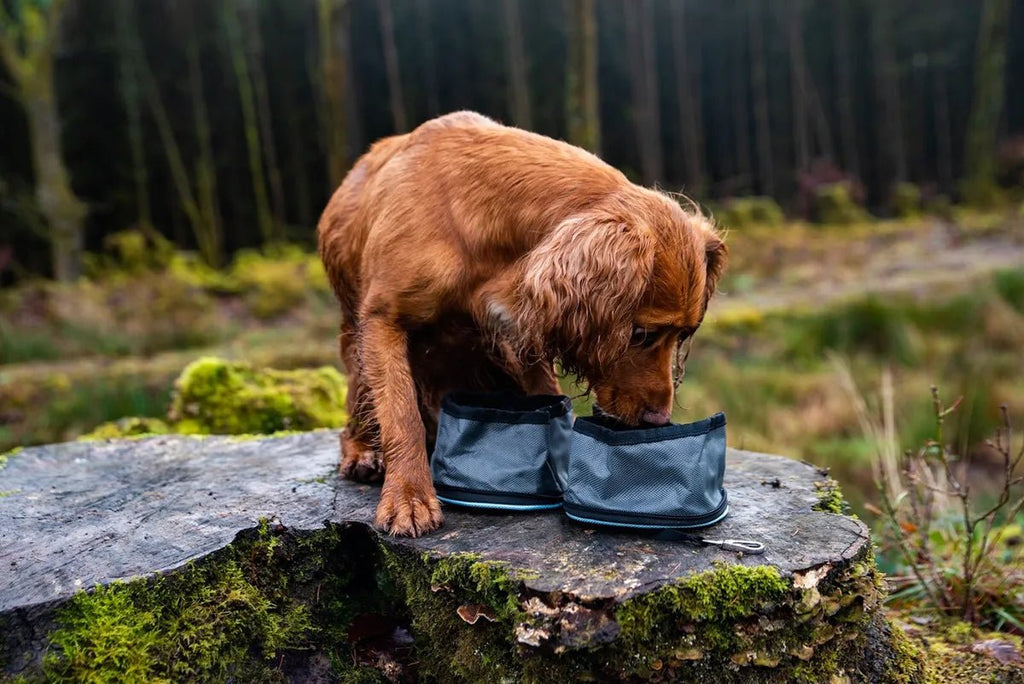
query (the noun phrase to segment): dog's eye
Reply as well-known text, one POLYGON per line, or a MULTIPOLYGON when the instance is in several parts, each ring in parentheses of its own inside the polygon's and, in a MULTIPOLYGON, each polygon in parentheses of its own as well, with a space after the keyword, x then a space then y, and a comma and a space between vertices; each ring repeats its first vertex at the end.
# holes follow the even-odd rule
POLYGON ((630 343, 633 346, 649 347, 656 343, 660 335, 658 330, 650 330, 639 326, 634 328, 631 336, 630 343))

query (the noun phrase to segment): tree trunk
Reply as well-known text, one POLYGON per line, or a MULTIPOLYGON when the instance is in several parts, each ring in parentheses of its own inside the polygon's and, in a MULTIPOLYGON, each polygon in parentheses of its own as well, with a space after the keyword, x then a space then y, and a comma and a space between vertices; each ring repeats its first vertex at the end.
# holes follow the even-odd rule
POLYGON ((628 58, 633 98, 633 119, 640 153, 641 173, 645 184, 654 185, 662 176, 662 153, 660 141, 660 113, 658 108, 657 65, 654 56, 655 39, 652 0, 623 0, 623 10, 625 15, 628 58))
POLYGON ((700 69, 691 64, 689 57, 689 43, 686 39, 686 0, 676 0, 670 3, 676 97, 686 170, 686 178, 691 194, 702 194, 705 188, 704 165, 705 156, 702 125, 701 106, 700 69))
POLYGON ((83 224, 88 208, 74 193, 62 151, 62 131, 54 80, 53 61, 60 41, 59 24, 66 3, 56 0, 45 9, 36 8, 29 18, 23 16, 13 19, 4 12, 0 17, 0 57, 16 87, 15 96, 23 106, 28 126, 38 208, 47 221, 51 248, 53 276, 60 281, 73 281, 81 275, 84 245, 83 224), (19 22, 27 22, 33 21, 34 37, 23 41, 13 34, 19 22))
POLYGON ((789 45, 794 149, 795 166, 798 172, 805 172, 809 169, 811 153, 807 117, 807 86, 802 33, 803 26, 802 17, 802 0, 789 0, 788 41, 789 45))
POLYGON ((26 92, 23 100, 30 133, 37 203, 49 226, 54 278, 63 282, 76 280, 82 274, 82 255, 84 248, 83 222, 87 212, 87 206, 74 194, 62 154, 61 127, 51 75, 40 76, 41 83, 36 84, 26 92))
POLYGON ((839 0, 837 8, 837 24, 835 28, 835 44, 836 74, 838 97, 837 105, 842 153, 842 162, 846 170, 856 176, 860 176, 860 165, 857 145, 856 124, 853 107, 853 89, 850 69, 852 62, 849 43, 850 23, 850 0, 839 0))
POLYGON ((423 68, 426 90, 427 110, 429 117, 436 117, 440 112, 440 107, 434 48, 431 28, 430 11, 430 0, 416 0, 415 7, 417 14, 417 27, 420 46, 422 50, 423 68))
POLYGON ((993 186, 995 182, 995 159, 994 155, 999 123, 1002 115, 1006 86, 1005 72, 1007 35, 1011 0, 985 0, 979 26, 973 103, 967 130, 965 155, 966 177, 970 184, 976 187, 993 186))
POLYGON ((132 160, 133 182, 135 187, 137 222, 144 230, 153 230, 148 184, 149 180, 148 167, 146 161, 141 117, 142 99, 140 91, 141 80, 138 73, 138 58, 135 41, 131 38, 130 32, 135 30, 134 11, 133 0, 120 0, 116 14, 118 41, 119 79, 119 90, 128 122, 128 136, 132 160))
POLYGON ((938 174, 939 185, 942 191, 948 193, 952 187, 953 181, 953 174, 951 124, 946 65, 944 61, 933 67, 933 82, 935 106, 935 128, 938 174))
POLYGON ((568 26, 568 58, 566 116, 569 142, 599 154, 600 150, 600 124, 597 67, 598 55, 597 26, 595 12, 595 0, 567 0, 568 26))
POLYGON ((509 102, 508 107, 515 125, 526 130, 532 129, 531 113, 529 92, 527 59, 524 52, 523 33, 517 4, 519 0, 503 0, 507 62, 509 81, 508 96, 509 102))
POLYGON ((348 0, 318 0, 318 37, 320 57, 321 80, 318 85, 321 91, 321 119, 323 123, 329 182, 329 192, 333 192, 343 180, 348 167, 349 154, 346 137, 346 96, 348 89, 345 64, 336 43, 335 33, 347 30, 348 26, 339 26, 343 8, 348 0))
POLYGON ((283 183, 277 152, 273 123, 273 113, 270 103, 269 89, 264 62, 264 52, 259 17, 259 5, 257 0, 250 0, 239 5, 243 30, 243 37, 248 37, 246 53, 251 73, 259 124, 272 207, 273 233, 278 240, 282 238, 282 226, 285 214, 285 203, 283 183))
POLYGON ((765 56, 763 23, 767 14, 759 3, 748 12, 748 25, 755 120, 755 133, 759 173, 759 185, 761 193, 768 196, 775 196, 774 162, 772 152, 771 131, 765 56))
POLYGON ((278 239, 275 228, 275 222, 271 213, 264 170, 262 148, 265 144, 261 139, 259 118, 257 114, 254 87, 249 68, 251 58, 247 56, 239 18, 236 12, 245 10, 225 3, 222 7, 224 24, 227 33, 232 66, 236 77, 246 143, 249 169, 257 222, 264 245, 274 242, 278 239))
POLYGON ((189 8, 185 16, 187 34, 186 45, 186 56, 188 68, 188 87, 190 96, 198 150, 195 173, 200 220, 199 229, 200 247, 208 263, 215 267, 220 266, 223 259, 223 226, 219 208, 216 170, 209 117, 205 99, 205 90, 197 27, 191 6, 186 3, 182 6, 189 8))
POLYGON ((871 32, 872 52, 875 57, 874 68, 877 100, 879 139, 876 146, 880 149, 881 165, 880 179, 883 191, 887 192, 892 184, 905 181, 907 177, 907 167, 902 126, 901 104, 898 67, 892 52, 891 25, 891 7, 888 0, 876 0, 871 7, 871 32))
POLYGON ((377 0, 380 16, 383 48, 389 89, 391 110, 396 133, 403 133, 409 130, 404 99, 395 34, 394 23, 391 0, 377 0))
MULTIPOLYGON (((742 194, 748 194, 753 186, 749 126, 750 111, 747 78, 749 63, 744 54, 745 41, 740 38, 742 28, 736 28, 737 35, 733 39, 732 74, 733 123, 735 143, 735 156, 736 182, 734 187, 742 194)), ((737 6, 741 21, 752 15, 752 8, 741 4, 737 6)))

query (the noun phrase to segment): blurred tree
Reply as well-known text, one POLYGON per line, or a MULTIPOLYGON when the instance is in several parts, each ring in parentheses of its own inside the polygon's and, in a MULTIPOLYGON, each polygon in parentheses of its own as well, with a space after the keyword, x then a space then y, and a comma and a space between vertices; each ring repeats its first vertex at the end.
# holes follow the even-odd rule
POLYGON ((1010 12, 1010 0, 984 0, 977 40, 977 55, 975 71, 974 98, 968 127, 965 153, 966 185, 976 193, 995 186, 995 147, 999 123, 1002 115, 1006 84, 1005 80, 1006 46, 1010 12))
POLYGON ((398 52, 395 37, 394 15, 392 11, 391 0, 377 0, 381 23, 382 39, 390 98, 391 112, 393 119, 395 132, 403 133, 409 130, 403 91, 398 52))
POLYGON ((775 194, 775 174, 772 149, 768 86, 764 40, 764 23, 767 17, 763 3, 759 0, 754 0, 753 5, 747 15, 747 19, 755 119, 755 132, 761 194, 771 196, 775 194))
POLYGON ((254 83, 250 71, 250 66, 254 60, 244 42, 243 32, 238 13, 247 11, 245 7, 251 0, 243 0, 235 3, 223 3, 220 8, 231 60, 237 83, 247 150, 249 170, 255 205, 255 213, 261 237, 264 244, 275 242, 280 239, 276 221, 271 212, 264 170, 263 148, 267 146, 267 141, 261 139, 261 125, 257 111, 254 83))
POLYGON ((272 207, 273 233, 280 240, 285 211, 284 188, 277 153, 276 139, 274 133, 272 109, 270 103, 269 87, 264 62, 265 57, 259 15, 261 7, 259 0, 239 0, 239 14, 242 26, 242 35, 246 42, 245 54, 252 79, 264 161, 266 167, 272 207))
POLYGON ((516 126, 530 131, 532 127, 528 79, 527 77, 528 67, 524 49, 522 28, 517 0, 503 0, 503 13, 506 43, 507 66, 509 78, 508 99, 512 120, 516 126))
POLYGON ((600 121, 598 103, 598 51, 595 0, 566 0, 568 28, 568 58, 566 110, 568 137, 569 141, 595 153, 600 153, 601 144, 600 121))
POLYGON ((119 90, 128 122, 128 136, 132 159, 132 176, 135 194, 136 223, 145 231, 153 230, 151 203, 149 193, 149 171, 146 159, 142 126, 142 109, 143 103, 142 80, 139 70, 141 57, 137 54, 138 42, 132 35, 136 28, 132 20, 134 16, 133 0, 119 0, 115 18, 117 25, 117 37, 119 68, 119 90))
POLYGON ((838 124, 840 135, 843 167, 854 176, 860 176, 860 165, 857 144, 857 126, 853 106, 853 89, 851 72, 854 66, 849 43, 852 19, 850 9, 851 0, 837 0, 834 30, 835 68, 837 95, 838 124))
POLYGON ((663 165, 660 118, 660 109, 658 99, 657 65, 654 58, 656 37, 654 29, 653 0, 623 0, 622 5, 626 27, 627 55, 632 93, 632 118, 641 161, 641 175, 645 184, 652 185, 662 178, 663 165))
POLYGON ((746 24, 752 14, 751 0, 737 6, 739 14, 738 20, 730 29, 734 33, 730 57, 731 63, 731 82, 734 138, 735 142, 735 168, 736 176, 734 188, 738 194, 749 194, 753 188, 753 176, 749 130, 751 105, 749 101, 748 76, 751 72, 749 41, 743 39, 746 24))
POLYGON ((431 0, 415 0, 416 20, 418 35, 419 46, 422 51, 422 66, 424 77, 426 93, 427 112, 430 117, 436 117, 440 112, 440 107, 433 39, 432 40, 430 4, 431 0))
POLYGON ((345 60, 348 55, 347 44, 348 25, 347 0, 317 0, 317 21, 320 68, 318 88, 321 96, 320 110, 326 148, 329 188, 331 192, 341 183, 348 168, 349 154, 346 133, 347 116, 345 99, 348 89, 345 60))
MULTIPOLYGON (((136 30, 128 31, 131 39, 124 47, 136 63, 143 90, 169 165, 172 181, 202 258, 211 266, 220 266, 223 260, 223 228, 220 214, 209 121, 205 103, 198 42, 192 7, 184 2, 178 9, 181 13, 177 30, 186 36, 187 83, 198 152, 194 167, 194 177, 190 177, 181 145, 172 125, 170 116, 136 30)), ((128 3, 125 9, 133 12, 129 24, 137 27, 132 3, 128 3)))
POLYGON ((802 0, 789 0, 787 21, 792 101, 791 107, 795 165, 798 172, 805 172, 810 168, 811 154, 807 116, 807 73, 804 55, 802 30, 803 26, 802 9, 802 0))
POLYGON ((28 124, 36 197, 40 210, 48 223, 53 275, 60 281, 75 280, 81 273, 84 242, 83 222, 88 211, 86 205, 75 195, 62 152, 61 125, 54 75, 54 61, 59 48, 61 36, 60 24, 68 4, 67 0, 14 0, 7 4, 0 2, 0 58, 14 85, 11 95, 22 105, 28 124))
POLYGON ((699 38, 695 38, 697 61, 695 65, 690 61, 691 41, 687 40, 687 21, 686 16, 687 0, 675 0, 670 3, 671 21, 672 51, 675 75, 675 87, 680 129, 682 134, 682 153, 685 159, 686 177, 690 194, 701 195, 706 187, 704 164, 705 155, 701 109, 700 66, 699 56, 700 52, 699 38))
POLYGON ((898 65, 893 53, 892 40, 892 8, 890 0, 871 0, 871 52, 874 58, 873 68, 875 77, 877 124, 878 135, 876 145, 880 157, 879 162, 878 184, 883 188, 886 195, 893 185, 907 180, 907 163, 904 142, 898 65))

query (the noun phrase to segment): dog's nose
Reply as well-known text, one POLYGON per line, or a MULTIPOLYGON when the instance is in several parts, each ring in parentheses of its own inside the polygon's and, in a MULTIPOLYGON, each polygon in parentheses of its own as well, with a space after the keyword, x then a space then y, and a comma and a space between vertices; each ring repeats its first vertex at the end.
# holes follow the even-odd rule
POLYGON ((671 415, 669 411, 665 410, 646 409, 640 418, 646 423, 661 426, 669 424, 671 420, 671 415))

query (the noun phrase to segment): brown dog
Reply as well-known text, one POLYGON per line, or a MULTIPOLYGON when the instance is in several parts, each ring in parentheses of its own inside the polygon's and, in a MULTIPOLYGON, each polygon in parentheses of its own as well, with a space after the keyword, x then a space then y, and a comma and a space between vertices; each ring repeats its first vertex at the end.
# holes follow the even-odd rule
POLYGON ((326 206, 318 227, 320 253, 341 307, 340 355, 349 375, 349 425, 341 438, 343 475, 362 481, 385 479, 375 523, 394 534, 417 535, 438 527, 443 519, 431 480, 427 456, 443 393, 456 389, 517 389, 530 393, 559 393, 553 361, 587 379, 604 411, 632 424, 669 422, 674 393, 673 358, 700 324, 726 260, 726 248, 710 221, 663 195, 630 183, 624 175, 581 148, 503 125, 471 112, 457 112, 426 122, 409 134, 379 140, 357 163, 326 206))

